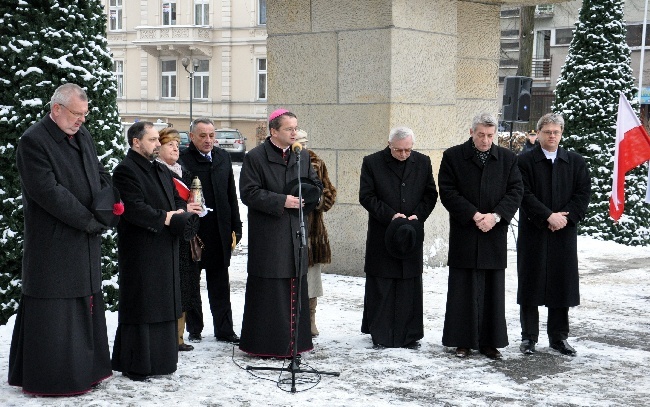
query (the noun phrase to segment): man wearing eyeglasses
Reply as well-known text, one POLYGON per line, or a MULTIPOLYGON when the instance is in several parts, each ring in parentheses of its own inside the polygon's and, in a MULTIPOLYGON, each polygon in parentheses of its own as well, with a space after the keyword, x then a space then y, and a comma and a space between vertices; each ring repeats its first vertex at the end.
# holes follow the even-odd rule
POLYGON ((585 161, 578 153, 566 150, 559 146, 564 126, 562 115, 550 113, 543 116, 537 123, 539 146, 519 156, 518 163, 524 183, 524 195, 519 214, 519 229, 517 245, 518 259, 518 288, 517 301, 520 306, 520 317, 522 333, 521 353, 534 354, 539 334, 539 317, 538 306, 546 306, 548 310, 547 331, 550 347, 565 355, 574 356, 577 351, 567 343, 569 331, 568 307, 580 305, 577 248, 577 225, 584 217, 589 203, 591 191, 591 181, 585 161))
POLYGON ((482 113, 474 117, 470 131, 470 138, 462 144, 447 149, 443 154, 438 177, 441 201, 449 213, 450 226, 448 264, 449 268, 447 301, 442 340, 443 346, 456 347, 456 357, 469 358, 472 349, 478 349, 480 353, 491 359, 501 359, 502 355, 497 349, 508 345, 507 327, 505 317, 505 269, 507 265, 507 245, 508 225, 518 209, 523 192, 523 188, 515 154, 509 150, 492 143, 498 126, 496 119, 490 113, 482 113))
POLYGON ((419 340, 424 337, 423 320, 423 290, 422 283, 423 261, 423 241, 413 240, 412 231, 421 228, 435 207, 438 195, 432 171, 431 158, 413 150, 415 136, 412 130, 406 127, 396 127, 389 132, 387 148, 363 158, 360 180, 359 202, 368 212, 368 226, 364 270, 366 277, 363 318, 361 332, 370 335, 375 349, 403 347, 415 350, 420 347, 419 340), (397 229, 397 233, 388 232, 397 229))
POLYGON ((24 226, 22 273, 22 294, 15 323, 10 352, 8 381, 10 385, 21 386, 25 393, 52 396, 74 395, 90 391, 92 387, 112 374, 102 291, 101 260, 101 233, 107 228, 93 212, 93 201, 107 188, 113 194, 110 176, 99 162, 92 136, 83 124, 88 113, 88 99, 84 90, 77 85, 69 83, 58 87, 51 98, 49 114, 29 128, 20 139, 16 153, 16 164, 21 179, 24 226))

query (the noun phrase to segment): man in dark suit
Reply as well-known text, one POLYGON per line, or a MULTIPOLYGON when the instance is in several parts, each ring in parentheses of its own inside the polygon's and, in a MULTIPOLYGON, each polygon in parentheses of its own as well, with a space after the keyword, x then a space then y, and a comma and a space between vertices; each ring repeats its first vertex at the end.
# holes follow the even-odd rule
POLYGON ((105 227, 93 215, 93 202, 104 188, 111 188, 110 177, 99 162, 92 138, 83 124, 88 113, 88 101, 86 93, 77 85, 68 83, 57 88, 50 101, 51 112, 29 128, 20 139, 16 153, 18 170, 21 178, 24 225, 22 276, 22 293, 12 339, 9 360, 9 385, 21 386, 26 393, 45 395, 73 395, 89 391, 93 385, 112 375, 109 352, 101 281, 101 234, 105 227))
MULTIPOLYGON (((238 343, 240 338, 234 331, 230 295, 229 275, 228 270, 230 263, 233 231, 236 236, 236 242, 242 239, 242 224, 240 217, 233 170, 229 154, 223 150, 214 146, 215 130, 213 122, 206 118, 199 118, 193 121, 190 135, 191 145, 181 153, 179 160, 190 173, 201 181, 207 214, 201 218, 200 227, 198 234, 205 246, 199 267, 205 269, 208 297, 213 320, 214 334, 218 341, 238 343)), ((201 330, 204 324, 191 316, 187 321, 190 342, 197 342, 201 340, 201 330)))
POLYGON ((361 171, 359 197, 360 204, 369 212, 364 271, 366 275, 364 310, 361 331, 371 335, 374 347, 405 347, 415 349, 420 346, 418 341, 423 337, 423 290, 422 283, 423 261, 422 241, 405 256, 396 257, 386 248, 385 236, 390 224, 401 218, 414 222, 424 223, 434 208, 438 198, 430 157, 412 150, 415 137, 411 128, 399 127, 391 130, 388 139, 388 146, 377 153, 364 157, 361 171))
POLYGON ((559 146, 564 126, 564 119, 559 114, 545 114, 537 123, 540 144, 533 149, 519 156, 518 165, 523 178, 524 194, 520 211, 517 247, 518 259, 518 288, 517 301, 520 306, 520 318, 522 329, 522 342, 519 349, 525 354, 533 354, 539 334, 539 318, 538 305, 548 306, 548 317, 547 330, 550 347, 563 354, 573 356, 577 353, 567 342, 569 331, 568 308, 580 304, 577 247, 577 225, 586 215, 591 193, 591 182, 585 161, 578 153, 567 151, 559 146))
POLYGON ((469 139, 464 143, 447 149, 443 154, 438 177, 441 202, 449 212, 450 231, 448 260, 449 270, 447 302, 442 341, 443 345, 456 348, 456 356, 462 358, 469 357, 471 349, 477 349, 490 359, 501 359, 501 354, 497 349, 508 345, 505 315, 505 269, 507 265, 507 236, 509 223, 518 209, 523 193, 523 188, 515 154, 493 143, 497 125, 496 119, 490 114, 483 113, 474 117, 469 139))
POLYGON ((177 331, 177 320, 181 314, 178 238, 173 228, 174 216, 185 211, 186 203, 178 194, 169 170, 154 160, 160 146, 159 135, 151 122, 137 122, 129 128, 127 136, 130 148, 125 158, 114 170, 113 181, 124 202, 124 213, 117 229, 118 233, 119 300, 118 323, 112 358, 113 369, 136 381, 145 380, 148 376, 170 374, 176 371, 178 356, 177 331))

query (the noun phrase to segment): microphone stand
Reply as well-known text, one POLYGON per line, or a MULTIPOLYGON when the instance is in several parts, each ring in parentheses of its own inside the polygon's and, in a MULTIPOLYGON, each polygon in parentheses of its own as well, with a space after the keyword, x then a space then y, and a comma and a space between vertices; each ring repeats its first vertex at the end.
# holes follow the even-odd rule
POLYGON ((304 220, 302 202, 301 164, 300 155, 302 148, 291 146, 296 155, 298 182, 298 195, 299 203, 298 207, 299 229, 296 233, 300 242, 298 254, 299 260, 296 277, 298 281, 297 300, 298 306, 296 316, 292 321, 293 345, 291 362, 288 367, 277 368, 273 367, 259 367, 247 366, 246 370, 287 371, 291 373, 291 392, 296 393, 296 373, 305 373, 326 375, 339 376, 340 372, 328 372, 318 371, 314 369, 304 370, 300 368, 300 358, 297 353, 299 334, 299 323, 302 310, 302 305, 301 301, 302 293, 302 285, 303 275, 302 271, 303 263, 303 254, 304 250, 307 246, 306 230, 304 220))

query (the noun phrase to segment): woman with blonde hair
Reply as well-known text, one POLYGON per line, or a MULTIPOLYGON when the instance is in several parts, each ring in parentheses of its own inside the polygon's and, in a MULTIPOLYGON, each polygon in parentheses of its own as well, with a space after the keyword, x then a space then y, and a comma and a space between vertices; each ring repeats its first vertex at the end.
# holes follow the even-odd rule
MULTIPOLYGON (((192 261, 190 243, 181 239, 179 247, 179 261, 182 314, 178 321, 178 343, 179 351, 190 351, 194 349, 192 345, 184 343, 184 328, 187 323, 188 333, 201 332, 203 327, 202 306, 200 291, 200 270, 197 262, 192 261)), ((191 184, 192 176, 190 172, 183 168, 178 161, 179 153, 180 134, 176 129, 168 127, 159 131, 159 139, 161 146, 157 160, 164 165, 172 172, 179 195, 187 200, 189 196, 183 193, 184 189, 188 191, 191 184)), ((201 213, 201 203, 188 203, 187 210, 199 214, 201 213)))

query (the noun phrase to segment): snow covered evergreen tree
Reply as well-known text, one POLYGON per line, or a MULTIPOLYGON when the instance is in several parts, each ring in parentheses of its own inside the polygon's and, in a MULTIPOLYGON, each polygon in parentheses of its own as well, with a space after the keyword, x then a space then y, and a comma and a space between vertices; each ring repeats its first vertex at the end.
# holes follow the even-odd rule
POLYGON ((611 191, 619 95, 622 91, 638 111, 638 105, 630 61, 630 50, 626 42, 626 30, 623 11, 623 0, 584 0, 566 60, 557 83, 554 111, 563 114, 566 122, 562 143, 565 148, 579 152, 586 160, 592 177, 592 198, 587 215, 581 226, 581 233, 593 236, 603 240, 610 240, 629 245, 650 245, 650 207, 643 203, 648 169, 645 165, 628 174, 626 181, 625 212, 617 224, 609 216, 609 199, 611 191))
MULTIPOLYGON (((105 36, 106 17, 100 0, 5 0, 0 3, 0 81, 4 90, 0 93, 0 218, 0 253, 0 323, 4 324, 15 311, 20 294, 20 275, 22 260, 23 220, 20 185, 15 162, 15 151, 19 138, 26 129, 49 112, 49 99, 57 87, 68 82, 76 83, 88 93, 90 113, 85 124, 95 141, 100 160, 109 172, 123 159, 125 151, 116 101, 116 86, 112 71, 112 59, 109 53, 105 36)), ((105 233, 102 245, 102 259, 104 286, 104 298, 108 307, 115 306, 117 302, 116 236, 114 230, 105 233)))

